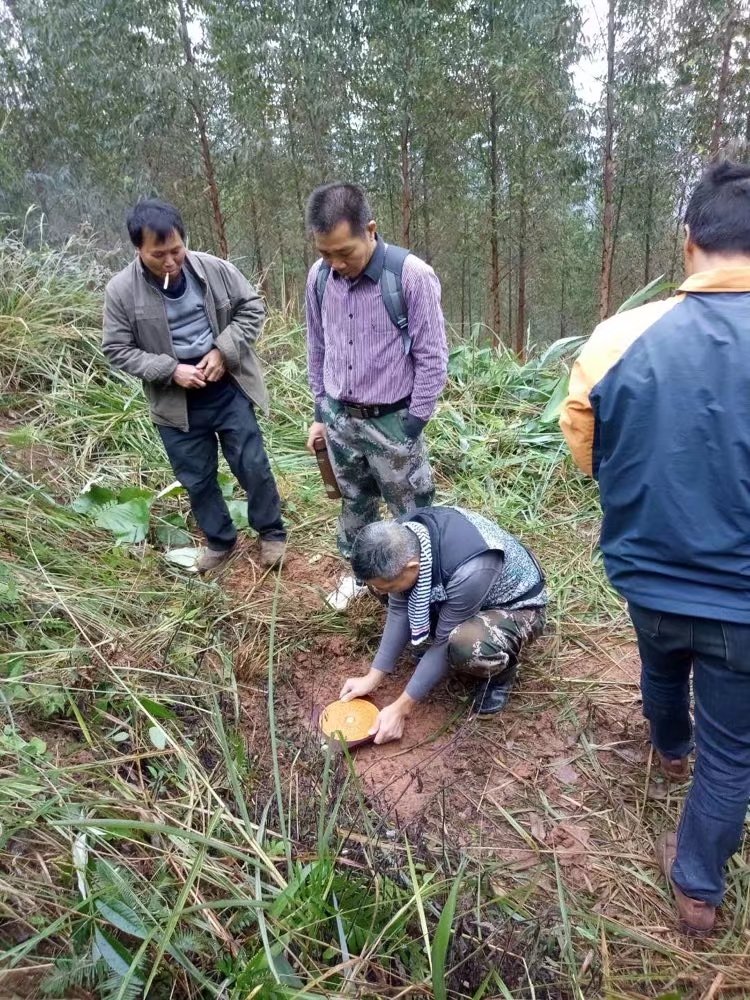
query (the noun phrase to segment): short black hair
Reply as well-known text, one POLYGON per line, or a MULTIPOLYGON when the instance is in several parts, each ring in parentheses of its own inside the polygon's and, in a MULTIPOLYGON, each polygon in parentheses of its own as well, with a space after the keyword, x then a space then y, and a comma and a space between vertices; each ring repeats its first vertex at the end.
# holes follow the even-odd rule
POLYGON ((362 235, 373 216, 365 192, 357 185, 348 183, 335 182, 322 185, 316 188, 309 197, 306 210, 307 227, 314 232, 325 234, 330 233, 341 221, 349 221, 353 235, 362 235))
POLYGON ((689 229, 689 238, 701 249, 708 252, 723 253, 736 252, 750 254, 750 165, 725 160, 709 167, 692 193, 685 215, 685 222, 689 229))
POLYGON ((170 203, 156 199, 146 199, 138 202, 129 213, 126 222, 129 235, 134 246, 138 248, 142 247, 145 229, 154 233, 160 243, 165 241, 169 236, 171 232, 176 231, 184 240, 185 236, 185 228, 180 214, 176 208, 170 203))

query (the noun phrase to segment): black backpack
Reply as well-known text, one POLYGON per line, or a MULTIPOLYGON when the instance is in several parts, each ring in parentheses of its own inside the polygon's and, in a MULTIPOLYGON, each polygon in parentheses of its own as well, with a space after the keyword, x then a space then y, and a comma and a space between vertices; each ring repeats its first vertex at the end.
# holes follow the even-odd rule
MULTIPOLYGON (((402 287, 402 271, 404 262, 410 251, 403 248, 386 244, 383 267, 379 281, 384 306, 393 325, 400 331, 405 356, 411 352, 411 338, 408 332, 408 315, 402 287)), ((319 308, 322 313, 322 303, 326 284, 331 271, 330 265, 322 263, 316 277, 315 291, 319 308)))

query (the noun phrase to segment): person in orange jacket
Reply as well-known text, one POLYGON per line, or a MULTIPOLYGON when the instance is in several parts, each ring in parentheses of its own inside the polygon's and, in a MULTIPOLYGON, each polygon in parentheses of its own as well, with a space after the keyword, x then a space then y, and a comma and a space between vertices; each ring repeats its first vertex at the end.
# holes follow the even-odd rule
POLYGON ((709 168, 693 192, 685 217, 685 279, 675 296, 615 316, 598 325, 574 366, 560 424, 578 467, 598 480, 603 516, 600 544, 611 585, 627 600, 641 655, 643 711, 650 724, 651 742, 668 779, 689 780, 689 757, 694 745, 690 709, 691 671, 695 698, 695 770, 676 834, 669 831, 656 842, 659 864, 672 885, 682 930, 693 935, 709 934, 725 891, 724 866, 739 845, 750 796, 750 167, 725 161, 709 168))

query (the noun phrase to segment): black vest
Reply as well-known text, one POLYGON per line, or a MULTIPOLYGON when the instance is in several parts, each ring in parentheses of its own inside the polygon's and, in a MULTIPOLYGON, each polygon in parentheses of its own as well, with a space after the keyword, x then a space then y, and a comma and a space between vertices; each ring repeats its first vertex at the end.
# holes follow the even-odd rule
POLYGON ((432 588, 442 585, 444 589, 457 569, 467 561, 488 551, 503 551, 499 548, 490 547, 477 529, 465 516, 453 508, 434 506, 420 509, 410 514, 400 516, 397 520, 401 523, 412 521, 423 525, 429 533, 432 552, 432 588))

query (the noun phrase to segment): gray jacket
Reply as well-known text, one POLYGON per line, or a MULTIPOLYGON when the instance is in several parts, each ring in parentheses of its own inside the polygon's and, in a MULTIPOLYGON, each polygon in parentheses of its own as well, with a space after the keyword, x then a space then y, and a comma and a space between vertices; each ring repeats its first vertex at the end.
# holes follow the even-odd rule
MULTIPOLYGON (((111 279, 105 290, 102 350, 113 366, 141 379, 148 399, 152 419, 155 423, 184 430, 188 429, 186 391, 171 380, 178 362, 173 347, 163 298, 158 289, 147 280, 141 261, 137 258, 111 279)), ((261 331, 264 320, 264 308, 261 298, 237 268, 229 262, 209 254, 188 251, 186 262, 203 287, 206 314, 214 333, 215 346, 220 350, 230 377, 253 403, 268 412, 268 399, 260 363, 253 346, 261 331)))

